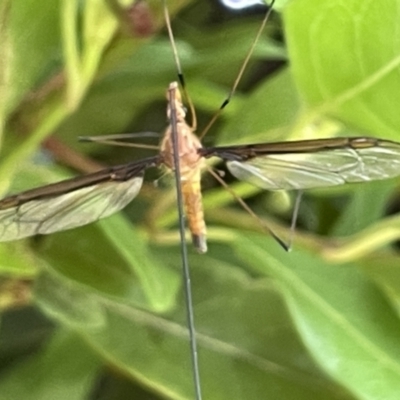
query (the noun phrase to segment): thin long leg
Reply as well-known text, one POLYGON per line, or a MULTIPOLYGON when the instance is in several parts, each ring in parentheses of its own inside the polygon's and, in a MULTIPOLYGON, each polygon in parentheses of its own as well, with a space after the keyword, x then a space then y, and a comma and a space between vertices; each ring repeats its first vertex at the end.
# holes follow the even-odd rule
POLYGON ((247 54, 231 89, 228 95, 221 105, 217 112, 214 115, 199 136, 201 140, 207 133, 211 127, 219 117, 222 111, 229 103, 234 94, 246 68, 254 51, 256 45, 263 31, 271 13, 275 0, 272 0, 268 6, 268 10, 265 15, 260 27, 257 32, 252 44, 247 54))
POLYGON ((194 105, 190 97, 187 92, 186 87, 184 76, 182 70, 181 64, 179 59, 178 52, 171 25, 171 23, 166 3, 166 0, 163 1, 164 7, 164 13, 166 24, 167 29, 171 44, 175 63, 177 68, 179 82, 181 86, 183 95, 185 100, 188 104, 191 116, 192 122, 191 120, 191 125, 192 131, 196 131, 197 127, 197 118, 194 105))
POLYGON ((296 199, 291 222, 290 230, 290 234, 288 243, 288 247, 287 251, 291 251, 292 245, 294 238, 295 234, 295 230, 298 217, 298 214, 302 197, 303 193, 302 191, 298 191, 296 197, 296 199))
POLYGON ((291 231, 289 238, 287 243, 276 234, 271 228, 267 226, 247 204, 241 197, 237 195, 217 173, 211 168, 207 167, 208 172, 226 189, 241 206, 244 210, 248 212, 259 224, 262 229, 272 236, 285 251, 290 252, 292 247, 292 244, 294 236, 294 230, 297 218, 301 197, 301 192, 297 192, 299 193, 296 199, 295 210, 292 218, 291 231), (293 227, 293 233, 292 231, 293 227))
POLYGON ((187 251, 187 245, 185 237, 185 217, 183 209, 183 197, 181 185, 181 180, 179 154, 177 127, 177 111, 175 107, 176 101, 175 102, 176 88, 170 88, 168 93, 171 113, 171 120, 174 162, 175 175, 179 218, 179 227, 181 242, 181 252, 182 266, 184 281, 184 285, 186 300, 186 308, 191 352, 193 377, 195 390, 195 396, 196 400, 202 400, 201 389, 201 383, 199 369, 196 333, 194 320, 193 303, 191 287, 191 283, 189 267, 187 251))
POLYGON ((127 133, 115 134, 107 135, 85 136, 79 136, 78 139, 80 141, 96 142, 100 142, 104 140, 122 140, 142 138, 144 137, 147 138, 151 137, 154 138, 160 138, 160 133, 156 132, 148 131, 143 131, 145 132, 127 133))
MULTIPOLYGON (((142 133, 120 134, 111 135, 89 136, 83 136, 79 137, 79 141, 84 142, 93 142, 102 144, 109 145, 124 147, 142 148, 147 149, 159 151, 159 146, 144 144, 125 142, 124 140, 140 137, 154 137, 154 132, 140 132, 142 133)), ((156 136, 159 137, 159 135, 156 136)))

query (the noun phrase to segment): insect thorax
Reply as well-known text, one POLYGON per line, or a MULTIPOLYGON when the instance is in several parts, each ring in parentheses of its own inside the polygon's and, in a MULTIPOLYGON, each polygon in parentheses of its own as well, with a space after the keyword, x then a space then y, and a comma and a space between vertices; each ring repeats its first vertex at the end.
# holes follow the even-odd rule
MULTIPOLYGON (((204 164, 204 160, 202 156, 200 156, 198 151, 202 146, 197 136, 193 133, 191 128, 183 121, 179 121, 177 124, 178 148, 178 157, 180 165, 180 172, 183 180, 190 179, 196 172, 202 168, 204 164)), ((161 145, 161 149, 160 153, 163 159, 163 162, 168 169, 174 170, 174 157, 172 135, 172 128, 170 125, 166 130, 161 145)))

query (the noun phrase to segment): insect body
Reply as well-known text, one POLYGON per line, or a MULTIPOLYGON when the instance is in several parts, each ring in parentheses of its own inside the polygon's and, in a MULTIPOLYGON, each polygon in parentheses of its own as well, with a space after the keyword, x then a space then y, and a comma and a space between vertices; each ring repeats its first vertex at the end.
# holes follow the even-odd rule
MULTIPOLYGON (((151 167, 164 165, 169 170, 174 170, 172 135, 172 129, 170 125, 166 130, 161 145, 159 155, 136 162, 109 168, 84 176, 45 186, 8 197, 0 201, 0 241, 9 241, 40 234, 47 234, 84 225, 108 216, 122 209, 139 193, 143 180, 144 170, 151 167)), ((177 112, 177 127, 182 191, 184 195, 185 207, 194 245, 199 252, 207 251, 205 225, 204 221, 200 187, 201 171, 204 162, 204 158, 199 151, 202 146, 199 140, 185 121, 185 113, 177 85, 174 81, 169 88, 175 92, 175 108, 177 112)), ((167 113, 170 118, 171 110, 170 104, 167 113)))
MULTIPOLYGON (((227 161, 227 167, 234 176, 267 190, 298 190, 327 187, 350 183, 385 179, 400 176, 400 144, 396 142, 365 137, 347 138, 339 138, 215 147, 202 147, 200 141, 185 120, 185 113, 176 82, 172 82, 169 89, 175 93, 176 127, 178 138, 178 154, 181 176, 180 182, 184 198, 185 208, 194 246, 200 252, 207 252, 206 237, 206 230, 204 221, 200 187, 201 173, 205 163, 205 159, 214 156, 227 161)), ((163 166, 170 170, 174 170, 172 135, 172 127, 168 126, 161 144, 160 153, 156 156, 126 164, 112 167, 90 174, 20 193, 0 200, 0 241, 9 241, 40 234, 47 234, 84 225, 108 216, 124 208, 139 192, 142 185, 144 172, 147 168, 163 166)), ((171 104, 168 104, 167 115, 171 117, 171 104)))
MULTIPOLYGON (((207 251, 206 238, 206 229, 205 225, 201 194, 201 173, 204 166, 204 159, 199 152, 202 146, 199 140, 185 120, 185 112, 182 104, 181 97, 176 82, 172 82, 170 86, 173 90, 175 101, 176 119, 176 130, 178 138, 178 156, 180 164, 180 176, 182 191, 188 223, 192 236, 192 240, 195 247, 199 252, 203 253, 207 251)), ((167 129, 161 144, 161 157, 164 165, 170 170, 174 170, 173 149, 172 126, 170 125, 167 129)), ((169 119, 171 116, 171 108, 169 104, 167 113, 169 119)))

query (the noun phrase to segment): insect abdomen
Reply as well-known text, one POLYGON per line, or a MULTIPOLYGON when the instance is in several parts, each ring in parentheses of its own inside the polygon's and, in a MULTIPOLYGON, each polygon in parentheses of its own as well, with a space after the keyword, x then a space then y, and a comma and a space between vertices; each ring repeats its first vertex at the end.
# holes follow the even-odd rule
POLYGON ((200 174, 197 178, 182 182, 182 192, 184 200, 186 214, 190 231, 191 231, 193 245, 199 253, 204 253, 207 251, 206 234, 206 228, 204 220, 204 214, 203 210, 200 180, 200 174))

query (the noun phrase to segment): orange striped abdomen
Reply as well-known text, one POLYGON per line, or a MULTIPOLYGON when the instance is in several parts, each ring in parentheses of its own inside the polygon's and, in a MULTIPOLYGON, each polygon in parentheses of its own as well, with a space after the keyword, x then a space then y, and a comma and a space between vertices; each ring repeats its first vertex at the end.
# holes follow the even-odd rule
POLYGON ((186 216, 188 221, 189 228, 191 232, 193 244, 198 252, 203 253, 207 252, 206 231, 202 201, 200 175, 200 170, 199 173, 194 175, 190 180, 183 180, 181 183, 182 191, 185 207, 186 216))

